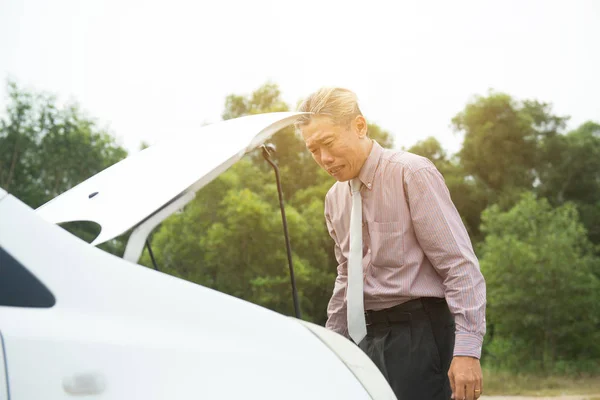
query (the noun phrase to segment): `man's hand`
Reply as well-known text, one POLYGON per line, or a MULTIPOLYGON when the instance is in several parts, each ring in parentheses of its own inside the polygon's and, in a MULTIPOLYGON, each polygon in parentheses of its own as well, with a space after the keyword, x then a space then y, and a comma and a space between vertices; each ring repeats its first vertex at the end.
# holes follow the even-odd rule
POLYGON ((474 400, 479 398, 483 391, 483 381, 481 368, 479 360, 477 358, 465 356, 455 356, 452 361, 448 374, 453 395, 452 394, 452 399, 457 400, 474 400))

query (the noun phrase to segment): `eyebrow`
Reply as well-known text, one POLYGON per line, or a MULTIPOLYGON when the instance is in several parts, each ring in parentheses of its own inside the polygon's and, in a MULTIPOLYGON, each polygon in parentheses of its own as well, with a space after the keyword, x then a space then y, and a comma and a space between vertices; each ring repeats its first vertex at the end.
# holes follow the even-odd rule
POLYGON ((319 143, 321 143, 329 139, 333 138, 334 134, 329 132, 322 134, 321 136, 314 140, 314 142, 319 143))

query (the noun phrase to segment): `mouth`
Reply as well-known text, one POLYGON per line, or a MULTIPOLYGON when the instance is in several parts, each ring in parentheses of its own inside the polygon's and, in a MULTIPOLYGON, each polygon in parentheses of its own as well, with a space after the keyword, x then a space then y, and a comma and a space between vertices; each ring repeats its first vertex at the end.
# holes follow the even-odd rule
POLYGON ((345 166, 338 166, 336 167, 335 167, 328 169, 328 171, 331 175, 335 175, 339 173, 344 167, 345 166))

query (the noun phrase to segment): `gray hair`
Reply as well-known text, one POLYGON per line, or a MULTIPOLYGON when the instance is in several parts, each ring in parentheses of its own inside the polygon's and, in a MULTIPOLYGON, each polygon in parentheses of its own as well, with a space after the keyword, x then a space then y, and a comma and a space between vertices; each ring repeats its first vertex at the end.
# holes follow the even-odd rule
POLYGON ((313 93, 304 100, 297 111, 311 113, 300 116, 295 123, 295 127, 297 131, 303 126, 309 124, 314 116, 325 116, 331 120, 335 125, 349 125, 354 118, 362 114, 358 104, 358 100, 355 93, 347 89, 335 87, 324 87, 313 93))

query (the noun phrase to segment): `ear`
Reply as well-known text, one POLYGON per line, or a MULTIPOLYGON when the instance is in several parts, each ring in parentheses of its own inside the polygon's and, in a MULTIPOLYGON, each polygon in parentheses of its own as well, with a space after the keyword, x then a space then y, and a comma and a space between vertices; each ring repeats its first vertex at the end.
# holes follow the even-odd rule
POLYGON ((367 124, 366 119, 361 115, 357 115, 359 116, 356 116, 353 122, 354 127, 359 138, 360 139, 362 139, 367 136, 367 124))

